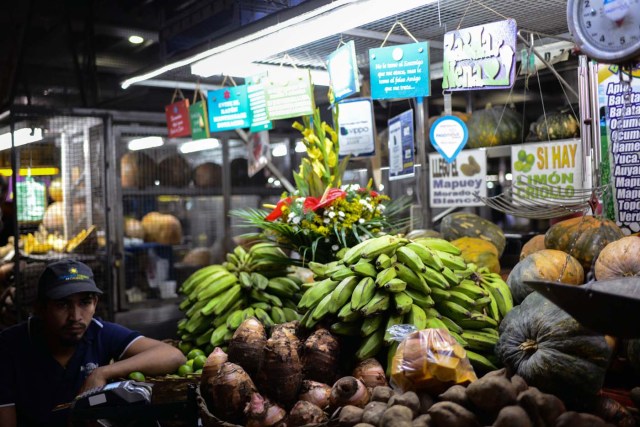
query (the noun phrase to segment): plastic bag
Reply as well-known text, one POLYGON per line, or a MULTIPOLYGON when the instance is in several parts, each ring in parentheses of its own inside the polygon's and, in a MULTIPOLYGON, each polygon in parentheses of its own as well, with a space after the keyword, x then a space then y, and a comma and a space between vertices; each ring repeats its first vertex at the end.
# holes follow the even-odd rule
POLYGON ((466 355, 466 351, 449 333, 447 329, 428 329, 417 331, 413 325, 396 325, 388 331, 396 340, 401 341, 391 362, 391 381, 393 385, 404 391, 427 391, 433 393, 439 393, 456 384, 465 385, 478 379, 466 355))

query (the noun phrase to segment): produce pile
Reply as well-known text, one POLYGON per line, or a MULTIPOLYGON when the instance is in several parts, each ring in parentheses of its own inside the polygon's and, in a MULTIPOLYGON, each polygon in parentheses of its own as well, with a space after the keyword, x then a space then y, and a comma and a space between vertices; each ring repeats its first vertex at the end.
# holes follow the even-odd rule
POLYGON ((187 297, 180 305, 186 316, 178 322, 178 334, 181 340, 180 347, 185 354, 192 348, 206 348, 206 354, 210 353, 214 347, 223 346, 230 340, 234 332, 243 320, 254 316, 268 326, 295 320, 300 317, 296 310, 297 296, 300 289, 301 281, 296 275, 288 273, 289 259, 283 251, 273 244, 264 242, 253 245, 248 251, 241 246, 237 246, 232 253, 227 254, 227 262, 221 265, 217 264, 205 267, 195 272, 183 283, 179 291, 187 297))
POLYGON ((467 355, 474 366, 482 371, 495 369, 494 347, 498 340, 498 324, 513 306, 510 290, 498 274, 489 272, 487 268, 478 268, 472 264, 466 264, 457 247, 442 239, 432 238, 419 238, 412 241, 401 237, 387 235, 367 240, 345 251, 342 260, 326 264, 309 263, 309 267, 314 272, 316 280, 306 291, 298 304, 299 309, 306 312, 300 323, 304 327, 310 329, 320 322, 330 325, 330 330, 339 335, 363 338, 354 356, 359 360, 380 356, 384 346, 390 347, 389 357, 396 347, 387 329, 393 325, 412 324, 419 330, 427 328, 445 328, 467 351, 467 355))

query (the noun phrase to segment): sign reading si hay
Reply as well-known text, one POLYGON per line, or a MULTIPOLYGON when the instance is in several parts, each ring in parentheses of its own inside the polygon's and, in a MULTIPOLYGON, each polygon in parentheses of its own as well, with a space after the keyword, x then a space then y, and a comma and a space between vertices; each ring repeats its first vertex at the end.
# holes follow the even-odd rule
POLYGON ((429 63, 429 46, 427 42, 416 43, 375 49, 369 49, 371 93, 373 99, 386 99, 420 97, 430 96, 429 63))
POLYGON ((511 147, 512 180, 518 191, 514 191, 514 204, 524 204, 529 201, 544 201, 549 204, 564 204, 570 198, 574 196, 575 189, 583 189, 582 162, 582 148, 580 140, 573 140, 555 141, 551 142, 515 145, 511 147))
POLYGON ((337 102, 359 91, 360 89, 357 64, 355 50, 355 45, 353 41, 350 41, 328 56, 327 67, 329 74, 335 102, 337 102))
POLYGON ((388 140, 389 154, 389 180, 394 180, 413 177, 415 173, 414 143, 413 111, 412 109, 392 118, 388 122, 389 142, 388 140))
POLYGON ((211 132, 217 132, 241 128, 248 128, 251 124, 251 117, 247 89, 247 85, 241 85, 208 92, 208 101, 209 119, 211 132))
POLYGON ((299 77, 292 79, 280 79, 270 76, 265 82, 265 95, 268 115, 270 120, 282 119, 301 116, 312 115, 315 108, 314 103, 313 89, 309 70, 300 71, 299 77))
POLYGON ((354 157, 371 156, 375 154, 375 133, 373 117, 373 107, 372 100, 367 98, 344 101, 339 103, 338 113, 340 158, 351 154, 354 157))
POLYGON ((443 68, 443 77, 442 88, 446 90, 495 89, 509 88, 513 85, 515 78, 516 33, 517 29, 516 22, 511 19, 483 25, 447 32, 444 37, 443 68))
POLYGON ((484 203, 474 196, 487 197, 486 176, 486 150, 464 150, 451 162, 436 153, 429 154, 430 190, 430 207, 437 208, 460 206, 484 206, 484 203))

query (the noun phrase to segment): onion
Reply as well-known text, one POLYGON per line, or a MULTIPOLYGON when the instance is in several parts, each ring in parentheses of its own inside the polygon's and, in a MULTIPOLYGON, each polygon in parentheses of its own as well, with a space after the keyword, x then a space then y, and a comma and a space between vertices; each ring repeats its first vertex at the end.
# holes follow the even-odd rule
POLYGON ((201 392, 203 396, 210 394, 209 386, 209 382, 210 378, 215 377, 217 374, 220 368, 228 359, 228 355, 220 348, 216 347, 212 353, 208 356, 202 371, 200 386, 201 392))
POLYGON ((356 378, 362 381, 368 389, 372 389, 378 386, 388 386, 384 369, 378 361, 373 358, 369 358, 362 361, 356 366, 352 374, 356 378))
POLYGON ((243 423, 244 419, 243 412, 247 403, 251 401, 252 394, 257 392, 253 382, 247 373, 240 366, 226 361, 220 368, 216 376, 211 378, 209 382, 211 391, 210 400, 213 409, 212 413, 218 415, 225 420, 238 423, 243 423))
POLYGON ((252 317, 243 321, 236 330, 229 344, 228 349, 229 361, 237 364, 243 367, 248 374, 253 375, 257 372, 262 361, 264 346, 266 342, 266 333, 263 324, 256 319, 252 317))
POLYGON ((301 392, 298 400, 310 402, 324 410, 329 404, 329 399, 331 392, 331 387, 326 384, 310 380, 306 380, 302 382, 301 392))
POLYGON ((305 378, 316 381, 325 382, 329 384, 333 383, 337 378, 340 348, 338 341, 327 329, 319 328, 304 342, 304 360, 305 378))
POLYGON ((327 421, 327 415, 323 412, 321 408, 307 401, 298 401, 293 407, 290 412, 287 424, 290 426, 302 426, 312 424, 318 424, 327 421))
POLYGON ((331 408, 336 408, 350 405, 362 408, 370 401, 370 394, 366 386, 359 380, 353 377, 349 376, 340 379, 333 385, 330 396, 330 404, 331 408))

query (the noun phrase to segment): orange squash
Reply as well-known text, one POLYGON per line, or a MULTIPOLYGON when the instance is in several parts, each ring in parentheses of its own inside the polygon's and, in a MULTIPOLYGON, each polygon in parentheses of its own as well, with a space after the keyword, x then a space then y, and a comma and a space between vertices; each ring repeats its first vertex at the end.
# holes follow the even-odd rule
POLYGON ((545 235, 538 235, 533 237, 528 241, 524 244, 521 250, 520 257, 519 259, 522 260, 528 256, 540 250, 546 249, 544 242, 545 238, 545 235))
POLYGON ((498 250, 493 243, 480 238, 470 237, 463 237, 450 242, 461 250, 461 255, 466 263, 471 263, 475 264, 479 267, 487 267, 493 273, 500 273, 500 267, 498 250))
POLYGON ((604 280, 625 277, 635 276, 640 277, 640 236, 628 236, 608 244, 600 253, 595 263, 594 269, 594 273, 597 280, 604 280))

